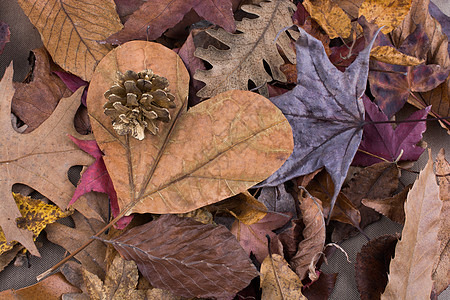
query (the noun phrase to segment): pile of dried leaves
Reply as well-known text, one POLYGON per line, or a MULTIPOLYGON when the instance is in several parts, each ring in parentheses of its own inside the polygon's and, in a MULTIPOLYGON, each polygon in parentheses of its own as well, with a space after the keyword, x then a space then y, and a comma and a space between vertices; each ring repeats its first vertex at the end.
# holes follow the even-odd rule
MULTIPOLYGON (((337 243, 360 232, 383 215, 404 226, 401 233, 369 240, 356 258, 356 280, 362 299, 425 299, 437 297, 449 284, 449 199, 450 167, 442 148, 433 167, 432 155, 413 186, 402 187, 398 179, 425 150, 421 141, 428 114, 439 120, 449 130, 450 70, 448 39, 450 20, 427 0, 303 0, 208 0, 161 1, 91 0, 79 1, 17 0, 41 36, 44 48, 34 50, 34 69, 25 83, 13 83, 11 65, 0 82, 1 171, 0 254, 3 269, 21 250, 40 256, 34 241, 44 227, 49 240, 63 247, 76 258, 47 272, 60 271, 25 289, 3 291, 0 296, 27 299, 38 293, 50 299, 168 299, 196 298, 241 299, 328 299, 339 274, 326 274, 319 269, 337 243), (76 164, 86 166, 76 187, 68 180, 67 171, 76 164), (404 121, 395 122, 397 113, 408 102, 420 109, 404 121), (75 225, 71 227, 55 221, 69 215, 75 225), (40 193, 43 201, 26 197, 40 193)), ((9 26, 0 22, 0 51, 9 40, 9 26)))

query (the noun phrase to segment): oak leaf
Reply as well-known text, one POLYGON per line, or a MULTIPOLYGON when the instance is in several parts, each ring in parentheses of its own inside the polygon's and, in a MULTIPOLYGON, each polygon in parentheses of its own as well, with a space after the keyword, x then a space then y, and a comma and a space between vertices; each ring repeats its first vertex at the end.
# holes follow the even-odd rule
POLYGON ((235 26, 231 0, 192 0, 182 1, 164 0, 162 1, 154 1, 144 2, 126 21, 123 29, 107 38, 106 41, 113 44, 121 44, 125 42, 137 39, 141 39, 154 40, 162 35, 168 29, 173 27, 182 20, 185 15, 192 9, 200 16, 209 21, 222 27, 226 30, 232 32, 235 30, 235 26))
POLYGON ((137 290, 138 280, 139 277, 137 265, 134 261, 127 261, 123 259, 117 254, 108 269, 104 282, 96 275, 84 269, 82 271, 83 276, 90 299, 97 300, 130 299, 145 300, 145 290, 137 290))
POLYGON ((200 223, 189 218, 181 218, 174 215, 163 215, 155 221, 133 228, 114 239, 106 242, 111 243, 126 260, 134 260, 138 266, 139 270, 154 287, 168 290, 177 295, 185 297, 214 297, 220 299, 230 297, 248 285, 253 278, 257 275, 257 271, 232 234, 222 225, 218 226, 200 223))
POLYGON ((290 215, 272 212, 268 212, 266 216, 254 224, 247 225, 237 220, 232 224, 231 231, 236 237, 242 247, 247 253, 248 255, 253 254, 259 262, 263 261, 269 253, 268 250, 268 242, 266 235, 273 239, 276 235, 273 231, 282 227, 291 219, 290 215))
MULTIPOLYGON (((404 161, 416 161, 425 149, 417 145, 422 140, 422 135, 426 129, 426 122, 408 122, 400 123, 394 130, 391 124, 385 123, 375 124, 370 122, 383 122, 388 121, 388 117, 379 109, 377 105, 368 99, 368 97, 364 97, 363 101, 366 111, 364 130, 363 137, 359 149, 354 158, 352 164, 366 166, 383 161, 395 162, 399 160, 404 161)), ((431 108, 428 107, 424 109, 413 113, 406 120, 424 120, 431 108)))
POLYGON ((398 26, 403 20, 406 16, 410 10, 411 6, 411 0, 365 0, 361 5, 359 9, 359 16, 364 15, 368 22, 374 23, 378 25, 378 27, 384 27, 380 30, 386 34, 390 32, 398 26))
POLYGON ((194 74, 195 79, 205 82, 206 86, 196 94, 202 98, 208 98, 230 89, 247 90, 249 79, 258 87, 262 86, 267 82, 274 80, 286 82, 286 78, 279 68, 285 62, 277 50, 278 46, 292 64, 295 59, 295 54, 291 46, 291 41, 288 35, 284 32, 278 35, 280 30, 292 24, 291 13, 296 8, 294 4, 287 0, 273 0, 265 2, 261 2, 260 6, 254 5, 244 5, 240 8, 248 13, 255 14, 259 18, 251 19, 245 18, 241 21, 236 21, 237 30, 243 33, 235 34, 229 33, 222 29, 214 30, 207 30, 208 34, 228 46, 229 50, 219 50, 212 47, 206 48, 196 48, 195 56, 207 61, 213 66, 211 70, 199 70, 194 74), (263 61, 269 65, 271 76, 265 69, 263 61))
MULTIPOLYGON (((74 211, 63 211, 54 205, 48 204, 40 200, 23 196, 20 194, 13 193, 14 198, 22 216, 16 219, 17 227, 23 229, 25 229, 32 232, 35 239, 45 227, 59 219, 69 216, 74 211)), ((12 249, 16 243, 15 241, 6 242, 5 235, 0 227, 0 254, 1 254, 12 249)))
POLYGON ((49 56, 47 52, 44 48, 33 49, 35 60, 33 70, 33 80, 29 83, 13 83, 16 90, 12 102, 12 112, 28 126, 24 132, 27 133, 32 131, 40 125, 52 114, 60 99, 71 95, 71 92, 59 78, 51 72, 51 64, 49 56))
POLYGON ((91 0, 82 2, 67 0, 19 0, 18 2, 24 12, 28 17, 33 25, 38 29, 45 47, 49 52, 55 62, 65 70, 70 72, 88 81, 91 79, 94 69, 101 59, 111 50, 110 46, 103 44, 99 44, 98 41, 102 40, 121 29, 122 25, 115 9, 115 5, 113 0, 91 0))
POLYGON ((431 277, 434 263, 438 256, 439 244, 438 235, 442 202, 439 198, 439 191, 433 171, 433 163, 431 157, 431 153, 429 153, 429 159, 427 164, 420 174, 408 195, 405 207, 405 212, 406 218, 401 240, 398 242, 395 251, 395 257, 391 262, 389 269, 388 284, 380 299, 425 299, 430 297, 433 283, 431 277))
POLYGON ((309 35, 300 27, 300 36, 296 43, 298 82, 294 89, 280 96, 271 98, 272 102, 279 107, 287 118, 293 129, 295 146, 292 154, 281 168, 258 186, 274 186, 296 177, 310 173, 324 166, 333 179, 334 185, 334 190, 331 202, 331 212, 335 203, 351 162, 361 141, 364 112, 364 106, 361 98, 365 91, 370 51, 373 41, 361 52, 351 66, 343 73, 337 69, 328 59, 321 42, 309 35))
POLYGON ((118 196, 120 210, 130 213, 183 213, 214 203, 243 191, 265 178, 281 166, 291 152, 293 145, 291 128, 282 113, 264 97, 247 91, 231 91, 223 93, 212 99, 203 102, 186 112, 187 92, 189 77, 180 58, 171 50, 159 44, 141 41, 134 41, 123 45, 110 52, 102 61, 97 68, 89 89, 87 101, 93 130, 98 144, 104 155, 104 160, 118 196), (156 135, 147 134, 146 138, 141 141, 118 135, 114 130, 109 117, 103 113, 104 98, 103 93, 113 85, 118 67, 120 71, 133 70, 137 72, 150 68, 155 73, 168 79, 171 92, 175 97, 176 108, 171 109, 171 121, 160 124, 159 131, 156 135))
POLYGON ((81 90, 74 93, 71 97, 61 99, 51 116, 35 130, 28 134, 19 134, 13 129, 10 118, 11 106, 14 90, 12 83, 13 70, 11 65, 7 69, 0 85, 0 127, 3 133, 0 139, 0 143, 2 151, 0 155, 0 172, 5 180, 0 181, 0 185, 2 204, 2 211, 0 215, 0 226, 3 230, 8 241, 15 240, 22 244, 34 255, 38 255, 38 251, 34 245, 32 232, 17 228, 15 220, 21 216, 11 193, 12 184, 21 183, 30 186, 62 208, 66 207, 75 189, 69 180, 67 174, 69 167, 76 165, 87 165, 92 162, 92 158, 81 150, 77 149, 76 145, 66 137, 68 133, 81 138, 73 126, 73 117, 78 108, 81 95, 81 90))
POLYGON ((262 300, 270 300, 293 299, 304 300, 308 299, 302 294, 302 284, 300 278, 290 268, 288 264, 283 257, 277 254, 266 256, 261 266, 261 278, 262 300))
POLYGON ((317 21, 328 35, 331 39, 339 37, 344 39, 349 37, 351 33, 351 20, 347 15, 334 1, 328 0, 304 0, 303 5, 309 13, 313 19, 317 21))
POLYGON ((389 266, 391 259, 394 255, 395 247, 399 237, 392 235, 384 235, 371 240, 362 247, 360 252, 356 255, 355 272, 355 276, 357 287, 361 297, 361 300, 371 300, 380 299, 380 295, 384 290, 388 281, 388 276, 389 266))
POLYGON ((0 21, 0 54, 2 54, 5 46, 10 40, 10 32, 8 24, 7 24, 4 22, 0 21))

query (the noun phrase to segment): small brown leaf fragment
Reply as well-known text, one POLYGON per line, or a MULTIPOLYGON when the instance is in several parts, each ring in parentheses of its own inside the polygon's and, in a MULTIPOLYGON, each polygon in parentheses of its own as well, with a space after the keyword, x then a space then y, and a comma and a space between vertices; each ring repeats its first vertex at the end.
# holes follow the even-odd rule
POLYGON ((60 99, 71 95, 70 91, 59 77, 51 72, 50 65, 50 58, 45 48, 33 49, 35 60, 33 74, 33 80, 29 83, 13 83, 16 90, 12 102, 12 112, 24 122, 28 127, 25 131, 25 133, 31 132, 44 122, 53 112, 60 99))
POLYGON ((371 58, 381 62, 398 65, 407 66, 415 66, 420 64, 424 62, 424 60, 405 54, 397 50, 396 48, 388 46, 375 46, 371 51, 370 56, 371 58))
POLYGON ((440 244, 438 238, 438 234, 440 222, 439 218, 442 206, 442 202, 439 198, 439 191, 433 171, 433 164, 430 152, 429 159, 427 164, 420 174, 408 195, 405 207, 405 213, 406 217, 401 239, 396 246, 395 257, 391 262, 387 286, 380 299, 426 299, 430 297, 433 283, 431 277, 434 263, 437 258, 440 244))
POLYGON ((269 211, 285 213, 292 213, 295 217, 296 213, 295 200, 292 195, 287 192, 284 183, 274 187, 265 187, 261 189, 260 197, 258 197, 258 201, 262 202, 268 209, 269 211))
POLYGON ((39 31, 45 47, 49 52, 55 62, 65 70, 70 72, 80 77, 84 80, 89 81, 97 64, 112 49, 109 45, 97 43, 100 40, 105 39, 112 34, 120 30, 122 25, 115 9, 115 5, 113 0, 94 0, 71 2, 73 1, 47 0, 19 0, 18 3, 33 24, 39 31))
POLYGON ((5 46, 10 40, 10 32, 8 24, 7 24, 4 22, 0 21, 0 54, 2 54, 5 46))
POLYGON ((321 255, 325 242, 325 223, 322 206, 320 200, 313 198, 309 195, 299 195, 300 209, 302 213, 302 219, 305 226, 303 233, 304 238, 298 245, 298 250, 294 257, 289 261, 291 265, 300 278, 302 280, 306 278, 311 265, 315 266, 321 255))
POLYGON ((398 239, 398 237, 393 235, 384 235, 370 241, 362 247, 360 252, 357 254, 355 268, 356 272, 355 277, 358 289, 362 300, 379 300, 381 294, 385 289, 388 279, 389 264, 393 256, 398 239))
POLYGON ((20 289, 16 290, 12 289, 0 292, 0 300, 7 300, 11 299, 20 300, 27 300, 31 299, 36 300, 59 300, 63 294, 68 293, 76 293, 80 291, 79 289, 69 284, 61 273, 56 273, 33 285, 20 289))
POLYGON ((381 198, 373 199, 362 199, 361 203, 365 206, 369 207, 373 209, 387 217, 393 221, 403 225, 405 220, 404 204, 407 198, 407 195, 412 185, 408 185, 408 186, 404 188, 401 192, 391 197, 382 199, 381 198))
POLYGON ((447 288, 450 283, 450 164, 445 158, 445 150, 441 148, 436 159, 436 176, 439 187, 439 195, 442 202, 443 201, 440 218, 440 227, 438 235, 438 239, 440 242, 439 255, 438 259, 433 268, 432 278, 434 283, 433 286, 433 292, 438 295, 447 288))
POLYGON ((170 291, 164 290, 158 288, 154 288, 152 289, 148 289, 146 293, 147 300, 162 300, 160 299, 169 300, 183 300, 183 297, 176 296, 171 293, 170 291))
POLYGON ((18 244, 14 245, 12 249, 6 252, 1 254, 0 259, 0 272, 13 260, 15 259, 17 254, 23 249, 23 246, 22 246, 18 244))
POLYGON ((319 278, 311 284, 304 287, 303 289, 303 293, 308 300, 322 300, 329 299, 335 286, 336 280, 339 273, 333 273, 329 274, 320 272, 319 278))
POLYGON ((181 218, 174 215, 163 215, 156 220, 129 230, 117 238, 107 242, 112 244, 126 260, 135 260, 140 271, 154 287, 165 289, 184 297, 212 297, 221 298, 230 297, 248 285, 257 274, 255 268, 232 234, 223 226, 218 226, 200 223, 189 218, 181 218))
POLYGON ((261 279, 262 299, 265 300, 291 300, 297 299, 302 300, 306 300, 306 297, 302 293, 302 284, 300 279, 296 273, 291 270, 288 264, 283 257, 277 254, 266 256, 261 266, 261 279))
POLYGON ((400 24, 406 16, 410 10, 411 6, 411 0, 365 0, 362 4, 359 10, 359 16, 364 15, 368 22, 375 23, 380 27, 384 26, 382 32, 386 34, 390 32, 400 24))

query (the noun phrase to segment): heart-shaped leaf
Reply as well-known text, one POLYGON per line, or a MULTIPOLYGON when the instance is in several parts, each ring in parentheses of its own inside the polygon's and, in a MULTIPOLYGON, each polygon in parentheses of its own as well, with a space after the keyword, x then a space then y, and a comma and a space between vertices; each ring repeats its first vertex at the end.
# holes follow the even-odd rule
POLYGON ((141 41, 133 41, 125 44, 110 52, 98 65, 90 85, 87 100, 93 131, 100 148, 105 155, 104 160, 117 193, 121 210, 129 212, 150 213, 184 213, 221 200, 241 192, 263 180, 279 168, 291 153, 293 148, 292 131, 285 117, 268 99, 251 92, 234 90, 225 92, 186 111, 189 77, 188 73, 178 55, 169 49, 159 44, 141 41), (158 124, 160 130, 155 136, 147 132, 143 140, 118 135, 114 129, 109 117, 103 113, 103 106, 106 101, 103 95, 115 82, 117 71, 124 72, 128 70, 139 72, 150 68, 153 72, 168 79, 170 91, 175 97, 176 108, 170 109, 171 119, 166 123, 158 124))

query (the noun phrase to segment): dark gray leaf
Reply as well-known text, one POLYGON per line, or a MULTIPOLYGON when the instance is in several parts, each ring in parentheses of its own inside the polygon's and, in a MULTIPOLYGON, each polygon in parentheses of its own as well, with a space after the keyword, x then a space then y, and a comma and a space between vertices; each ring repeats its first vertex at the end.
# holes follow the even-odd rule
POLYGON ((321 42, 310 35, 300 27, 300 36, 296 42, 298 83, 294 89, 282 95, 270 99, 285 115, 293 129, 295 146, 293 153, 280 169, 257 186, 275 186, 293 178, 313 172, 321 167, 325 167, 332 178, 335 186, 334 193, 331 203, 331 212, 351 162, 356 152, 361 140, 364 121, 364 108, 362 99, 366 86, 369 64, 369 56, 374 40, 361 52, 353 63, 343 72, 339 71, 329 60, 321 42))

